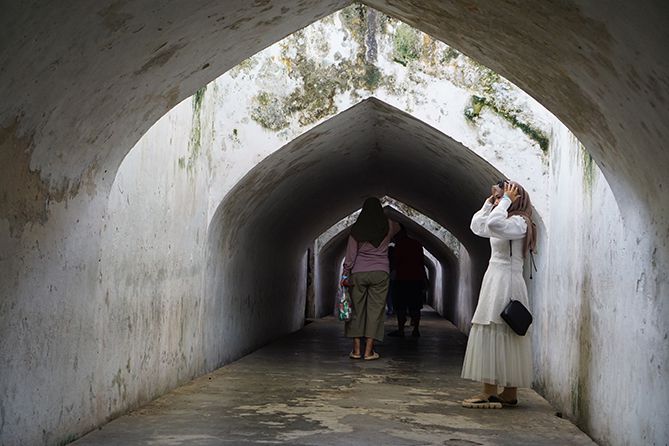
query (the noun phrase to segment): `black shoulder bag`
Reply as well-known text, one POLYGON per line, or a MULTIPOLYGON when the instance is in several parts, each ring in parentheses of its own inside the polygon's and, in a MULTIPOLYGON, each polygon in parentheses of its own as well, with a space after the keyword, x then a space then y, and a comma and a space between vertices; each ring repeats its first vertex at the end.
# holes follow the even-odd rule
MULTIPOLYGON (((520 302, 513 299, 513 296, 510 296, 510 301, 503 310, 500 315, 501 317, 515 333, 521 336, 525 335, 533 319, 531 314, 527 308, 520 302)), ((512 240, 509 241, 510 247, 510 272, 512 275, 512 240)), ((512 285, 510 280, 510 290, 512 285)))

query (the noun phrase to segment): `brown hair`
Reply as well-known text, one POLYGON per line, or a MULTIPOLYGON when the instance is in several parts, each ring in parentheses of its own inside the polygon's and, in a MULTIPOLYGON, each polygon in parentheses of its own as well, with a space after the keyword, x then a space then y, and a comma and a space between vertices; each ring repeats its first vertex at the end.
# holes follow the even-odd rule
POLYGON ((532 218, 532 205, 528 192, 518 183, 513 181, 509 181, 510 184, 517 187, 519 193, 517 198, 511 204, 507 211, 509 217, 516 215, 519 215, 524 218, 527 224, 527 230, 523 245, 523 255, 527 256, 528 251, 534 253, 536 248, 536 239, 537 235, 536 226, 532 218))

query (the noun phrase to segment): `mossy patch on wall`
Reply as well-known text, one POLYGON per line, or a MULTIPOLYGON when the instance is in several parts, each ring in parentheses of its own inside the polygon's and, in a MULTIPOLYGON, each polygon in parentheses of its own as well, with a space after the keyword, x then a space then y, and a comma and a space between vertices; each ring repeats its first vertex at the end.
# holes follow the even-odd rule
POLYGON ((364 82, 365 88, 371 91, 375 90, 380 85, 381 81, 384 77, 381 72, 376 66, 372 65, 366 65, 365 68, 364 82))
POLYGON ((229 73, 232 78, 237 78, 238 76, 248 74, 257 66, 258 62, 255 57, 251 57, 241 62, 230 70, 229 73))
POLYGON ((198 115, 201 110, 204 97, 207 87, 206 85, 197 90, 193 96, 193 114, 197 113, 198 115))
POLYGON ((381 86, 388 83, 388 79, 375 64, 368 59, 368 41, 376 39, 368 34, 368 7, 361 5, 352 5, 340 11, 339 16, 349 36, 356 44, 356 50, 353 58, 346 58, 336 53, 334 57, 335 63, 322 62, 319 58, 310 57, 309 44, 323 52, 329 49, 326 38, 321 35, 322 42, 306 36, 304 31, 299 31, 288 37, 282 44, 280 62, 288 77, 297 82, 297 87, 285 94, 263 91, 254 97, 251 113, 251 118, 267 130, 279 131, 288 127, 292 119, 296 119, 301 126, 312 124, 338 113, 335 96, 348 92, 354 97, 359 97, 361 91, 373 92, 381 86))
POLYGON ((185 169, 189 171, 193 170, 195 161, 199 154, 200 154, 202 142, 202 123, 201 114, 207 86, 202 86, 192 97, 192 124, 188 144, 188 154, 187 158, 181 156, 178 160, 178 164, 180 168, 185 169))
POLYGON ((364 44, 364 41, 367 28, 367 7, 360 4, 355 4, 342 9, 339 13, 340 20, 350 34, 352 39, 359 44, 364 44))
POLYGON ((549 138, 535 123, 527 107, 514 103, 517 88, 493 71, 468 58, 456 50, 406 24, 361 4, 352 4, 327 19, 331 27, 340 22, 342 27, 335 31, 308 28, 296 32, 280 43, 280 55, 261 60, 245 61, 246 68, 263 64, 257 75, 268 79, 286 76, 291 80, 290 86, 282 90, 266 87, 252 99, 251 118, 267 130, 277 132, 287 129, 295 121, 302 127, 318 122, 338 113, 336 96, 348 93, 354 100, 384 89, 384 93, 404 98, 407 102, 405 110, 411 113, 411 106, 429 101, 423 90, 430 80, 446 79, 456 86, 473 93, 472 105, 465 110, 465 118, 475 124, 483 108, 487 107, 525 134, 539 146, 543 153, 548 153, 549 138), (386 71, 385 65, 377 63, 377 51, 383 51, 383 61, 393 61, 407 68, 406 75, 398 76, 391 70, 386 71), (332 40, 333 32, 342 38, 342 51, 332 40), (330 54, 330 47, 335 47, 334 54, 330 54))
POLYGON ((519 129, 525 133, 528 137, 536 142, 544 153, 548 151, 549 145, 549 140, 543 131, 534 127, 520 118, 518 114, 514 111, 501 107, 492 100, 487 97, 473 95, 470 106, 466 107, 464 111, 464 115, 467 120, 475 123, 483 108, 487 107, 507 121, 514 127, 519 129))
POLYGON ((595 163, 590 153, 586 150, 584 146, 579 143, 579 146, 583 171, 583 180, 584 188, 586 192, 592 192, 592 188, 594 183, 596 174, 595 163))
POLYGON ((457 50, 448 46, 443 50, 441 54, 440 63, 445 65, 450 63, 456 59, 462 54, 457 50))
POLYGON ((422 50, 422 43, 420 34, 417 30, 404 23, 399 23, 395 31, 393 38, 393 60, 396 62, 406 66, 412 61, 418 60, 420 58, 422 50))
POLYGON ((334 97, 346 89, 346 60, 336 65, 327 65, 305 56, 304 38, 294 43, 298 45, 297 55, 292 59, 284 53, 284 59, 290 60, 290 66, 289 75, 301 84, 283 99, 283 110, 286 115, 296 114, 301 125, 307 125, 320 120, 337 112, 337 108, 334 101, 334 97))
POLYGON ((470 121, 474 122, 479 116, 482 109, 485 104, 485 98, 475 95, 473 95, 471 99, 471 106, 467 107, 464 112, 465 117, 470 121))
POLYGON ((288 127, 290 123, 287 118, 287 114, 284 108, 283 100, 273 93, 263 91, 252 98, 251 114, 251 118, 267 130, 278 131, 288 127))

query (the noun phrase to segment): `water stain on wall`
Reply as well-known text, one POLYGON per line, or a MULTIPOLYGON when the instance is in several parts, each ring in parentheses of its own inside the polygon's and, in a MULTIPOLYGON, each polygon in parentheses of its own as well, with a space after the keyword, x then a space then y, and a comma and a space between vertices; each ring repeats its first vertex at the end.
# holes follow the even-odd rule
MULTIPOLYGON (((23 133, 20 129, 20 118, 16 117, 7 124, 0 126, 0 164, 3 168, 3 174, 0 178, 0 217, 9 221, 10 233, 13 237, 20 237, 28 224, 35 223, 43 224, 48 220, 49 212, 49 203, 54 202, 61 202, 78 194, 82 180, 68 180, 59 187, 52 187, 48 181, 42 178, 40 170, 32 169, 30 165, 34 143, 34 133, 23 133)), ((84 174, 91 181, 93 167, 84 174)))

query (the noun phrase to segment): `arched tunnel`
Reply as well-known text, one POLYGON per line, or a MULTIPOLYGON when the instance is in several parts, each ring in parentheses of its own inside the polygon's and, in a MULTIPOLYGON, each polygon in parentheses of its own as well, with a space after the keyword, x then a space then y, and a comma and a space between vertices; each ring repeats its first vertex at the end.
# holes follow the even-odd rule
MULTIPOLYGON (((80 0, 64 6, 42 1, 4 5, 0 23, 0 344, 0 444, 55 444, 70 440, 143 403, 303 325, 308 248, 325 229, 357 209, 367 195, 390 196, 433 219, 459 239, 468 255, 458 258, 414 225, 414 233, 457 281, 445 282, 443 314, 466 332, 489 251, 487 243, 469 232, 469 219, 502 173, 462 144, 409 114, 372 97, 342 112, 296 138, 252 169, 220 202, 208 203, 207 174, 194 168, 182 184, 149 174, 126 177, 145 194, 128 196, 118 168, 140 138, 170 109, 256 52, 353 2, 300 0, 167 3, 100 1, 93 6, 80 0), (275 312, 277 296, 287 300, 290 311, 275 312), (115 203, 127 203, 127 210, 116 211, 115 203), (179 196, 180 209, 170 204, 179 196)), ((579 139, 606 179, 599 186, 577 187, 568 155, 552 154, 548 215, 542 214, 538 278, 528 285, 533 299, 536 390, 602 444, 665 444, 668 439, 669 354, 668 343, 669 195, 665 192, 669 158, 665 143, 669 136, 669 67, 665 56, 669 33, 669 6, 649 0, 640 3, 572 1, 531 5, 505 2, 371 0, 362 3, 430 34, 513 81, 553 113, 579 139)), ((330 287, 343 235, 322 251, 315 273, 321 286, 330 287)), ((151 172, 156 159, 140 159, 143 172, 151 172)))
MULTIPOLYGON (((230 319, 227 327, 250 325, 255 320, 266 320, 259 326, 275 323, 280 327, 299 328, 304 303, 298 303, 292 320, 277 321, 270 304, 264 316, 252 310, 261 304, 248 305, 243 296, 253 296, 256 302, 273 302, 277 296, 304 296, 304 253, 316 237, 342 217, 356 210, 367 196, 393 196, 431 217, 459 238, 471 258, 471 283, 461 284, 463 305, 469 308, 462 319, 471 318, 475 304, 476 288, 487 265, 489 248, 483 239, 475 237, 469 230, 469 218, 480 206, 482 197, 501 174, 489 164, 459 143, 414 118, 375 99, 368 99, 319 125, 268 157, 247 174, 225 198, 210 224, 211 256, 206 264, 215 269, 206 275, 215 279, 207 295, 230 295, 229 301, 240 305, 233 310, 226 308, 206 313, 215 319, 230 319), (245 273, 254 270, 255 281, 248 280, 245 273)), ((329 285, 333 279, 322 278, 329 285)))
MULTIPOLYGON (((456 253, 448 246, 423 226, 393 207, 387 205, 384 207, 387 217, 405 226, 410 237, 418 240, 433 257, 434 261, 426 256, 425 263, 429 271, 430 287, 428 299, 429 304, 450 320, 455 320, 455 304, 459 301, 458 297, 459 283, 459 268, 458 255, 467 255, 465 251, 456 253)), ((316 290, 315 309, 314 313, 316 317, 322 317, 331 313, 335 300, 335 292, 340 279, 341 265, 344 258, 348 232, 348 227, 329 239, 317 254, 316 262, 315 283, 316 290)), ((472 314, 474 309, 470 306, 475 305, 474 290, 477 284, 473 282, 471 291, 466 299, 462 299, 470 308, 459 314, 472 314)), ((463 284, 463 288, 470 288, 463 284)))

